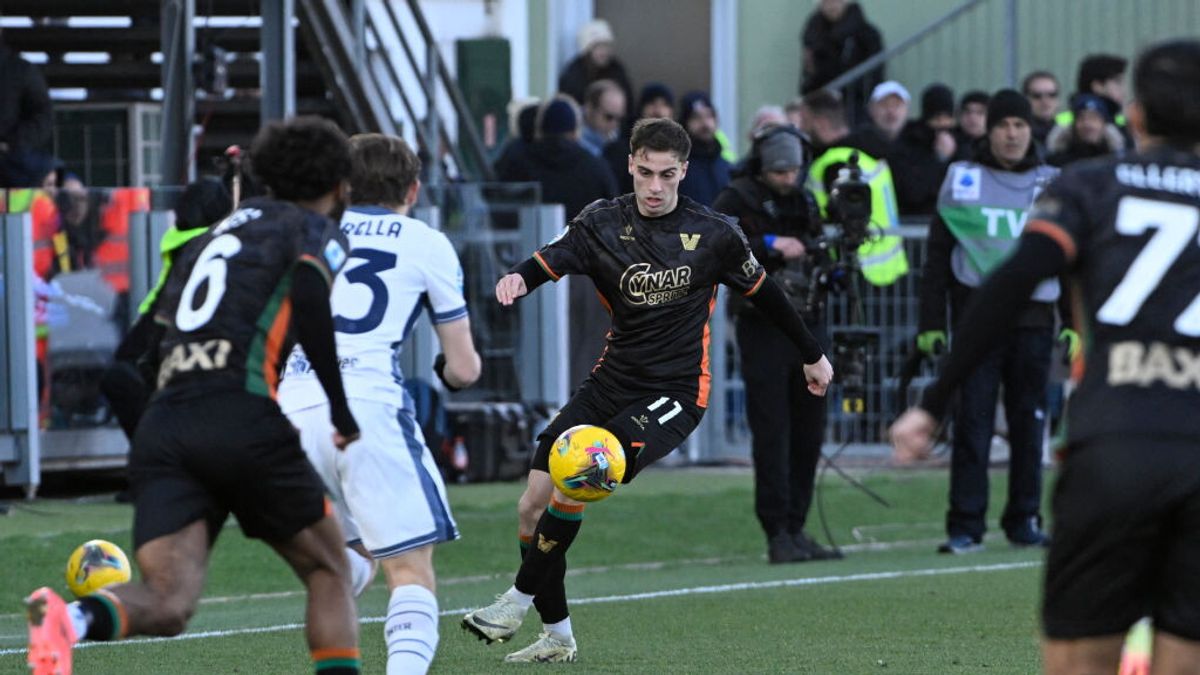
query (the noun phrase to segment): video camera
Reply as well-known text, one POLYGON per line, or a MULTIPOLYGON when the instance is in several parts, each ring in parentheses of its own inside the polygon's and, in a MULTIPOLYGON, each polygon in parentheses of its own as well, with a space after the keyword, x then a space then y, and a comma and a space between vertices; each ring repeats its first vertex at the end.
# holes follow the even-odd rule
POLYGON ((862 172, 859 162, 859 152, 851 153, 847 165, 839 170, 839 174, 831 190, 828 210, 831 220, 839 224, 841 242, 849 254, 868 239, 872 207, 872 194, 870 185, 862 179, 862 172))

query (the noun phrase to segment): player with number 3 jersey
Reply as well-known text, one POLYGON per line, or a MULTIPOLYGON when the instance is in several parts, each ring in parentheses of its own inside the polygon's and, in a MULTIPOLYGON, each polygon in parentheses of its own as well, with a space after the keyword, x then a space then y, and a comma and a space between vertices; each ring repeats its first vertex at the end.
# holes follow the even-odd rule
POLYGON ((351 409, 362 426, 362 438, 349 453, 341 453, 329 442, 330 408, 307 354, 299 347, 291 354, 280 390, 281 407, 301 433, 301 442, 333 499, 346 536, 357 592, 361 593, 373 576, 376 560, 383 568, 390 595, 387 619, 383 627, 387 648, 388 673, 424 673, 436 652, 438 611, 432 555, 434 545, 459 538, 439 470, 416 421, 414 403, 404 390, 398 357, 422 312, 428 312, 444 353, 435 364, 435 371, 451 391, 470 385, 480 374, 480 360, 474 349, 463 288, 463 273, 453 246, 444 234, 407 215, 419 192, 419 159, 402 139, 379 134, 352 136, 352 203, 339 224, 351 247, 348 261, 333 287, 332 302, 340 367, 351 409))
POLYGON ((1041 280, 1067 271, 1075 280, 1077 316, 1085 343, 1084 357, 1073 364, 1078 387, 1068 402, 1066 447, 1053 501, 1053 534, 1046 570, 1042 613, 1045 669, 1049 673, 1116 672, 1125 632, 1144 615, 1154 623, 1153 672, 1194 673, 1200 660, 1200 402, 1200 40, 1182 40, 1153 46, 1140 56, 1134 73, 1136 101, 1128 105, 1128 118, 1139 141, 1139 153, 1071 165, 1037 199, 1016 253, 985 283, 958 326, 959 336, 937 382, 926 393, 920 407, 906 412, 891 429, 897 459, 904 461, 926 457, 932 434, 950 396, 965 374, 1009 328, 1022 302, 1041 280))

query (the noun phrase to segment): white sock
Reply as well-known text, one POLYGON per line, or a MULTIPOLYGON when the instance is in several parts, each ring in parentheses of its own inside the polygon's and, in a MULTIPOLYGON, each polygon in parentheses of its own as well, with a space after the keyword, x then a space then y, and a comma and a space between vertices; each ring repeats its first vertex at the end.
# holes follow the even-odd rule
POLYGON ((567 618, 559 622, 553 623, 542 623, 546 632, 552 632, 563 637, 572 638, 573 636, 571 621, 569 615, 567 618))
POLYGON ((387 675, 420 675, 426 673, 434 657, 438 643, 438 606, 436 597, 427 589, 419 585, 411 584, 395 588, 391 594, 384 631, 388 651, 387 666, 387 675))
POLYGON ((520 605, 527 610, 531 607, 534 599, 533 595, 528 594, 518 591, 514 585, 504 594, 510 599, 520 605))
POLYGON ((375 570, 374 562, 370 559, 363 557, 357 550, 347 547, 347 554, 350 564, 351 578, 354 596, 359 597, 373 581, 375 570))
POLYGON ((72 602, 67 604, 67 613, 75 631, 77 641, 83 641, 87 632, 88 624, 86 616, 81 607, 79 602, 72 602))

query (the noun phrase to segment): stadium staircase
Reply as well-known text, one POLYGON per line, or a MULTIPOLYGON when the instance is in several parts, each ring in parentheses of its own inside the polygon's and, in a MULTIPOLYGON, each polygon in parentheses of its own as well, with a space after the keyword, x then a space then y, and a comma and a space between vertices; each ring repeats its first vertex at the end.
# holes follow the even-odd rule
MULTIPOLYGON (((395 133, 411 127, 422 149, 427 151, 436 135, 462 168, 487 166, 487 162, 465 161, 464 153, 483 152, 475 130, 455 81, 437 55, 428 26, 417 2, 364 3, 362 50, 354 36, 352 0, 295 0, 295 113, 326 116, 338 122, 347 132, 380 131, 395 133), (426 102, 440 90, 451 103, 455 117, 465 122, 465 148, 451 138, 444 124, 430 123, 426 102)), ((46 62, 39 65, 50 88, 83 90, 82 103, 131 103, 160 101, 163 84, 161 0, 4 0, 4 17, 30 17, 31 26, 4 28, 3 39, 14 51, 46 53, 46 62), (81 62, 66 55, 81 52, 108 55, 99 62, 81 62), (81 17, 98 18, 114 25, 101 26, 81 17)), ((263 0, 195 0, 195 124, 199 127, 193 155, 201 172, 231 144, 247 144, 259 126, 262 100, 260 18, 263 0)))

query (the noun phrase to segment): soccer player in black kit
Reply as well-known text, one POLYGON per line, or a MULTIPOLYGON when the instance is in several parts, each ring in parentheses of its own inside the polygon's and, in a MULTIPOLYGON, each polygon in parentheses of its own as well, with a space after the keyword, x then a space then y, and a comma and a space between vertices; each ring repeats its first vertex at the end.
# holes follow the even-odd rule
POLYGON ((338 368, 329 300, 330 284, 348 257, 347 241, 329 216, 342 210, 348 191, 351 152, 344 134, 328 120, 303 118, 265 126, 255 139, 250 156, 253 169, 273 196, 250 200, 186 248, 173 267, 157 306, 156 320, 164 329, 156 339, 159 389, 137 427, 128 468, 134 507, 133 540, 142 580, 110 587, 67 606, 49 587, 37 590, 27 599, 31 631, 28 659, 34 673, 70 673, 73 644, 82 639, 112 640, 134 635, 176 635, 183 631, 199 600, 211 549, 229 513, 236 515, 244 535, 264 540, 286 560, 308 589, 306 632, 316 670, 323 675, 359 673, 357 623, 342 535, 325 498, 323 484, 300 447, 298 435, 273 399, 280 371, 295 339, 304 347, 330 400, 336 443, 343 448, 358 436, 358 427, 348 408, 338 368))
POLYGON ((906 412, 891 429, 897 460, 906 461, 926 457, 934 430, 956 385, 1005 333, 1038 282, 1065 271, 1074 277, 1086 344, 1084 360, 1075 362, 1076 389, 1067 406, 1067 444, 1053 500, 1053 532, 1045 574, 1042 611, 1044 668, 1050 675, 1117 672, 1125 632, 1142 616, 1151 616, 1155 627, 1152 673, 1200 673, 1200 191, 1200 40, 1161 43, 1142 53, 1134 70, 1135 99, 1126 114, 1139 141, 1138 153, 1072 164, 1037 199, 1015 255, 986 281, 958 326, 958 336, 939 380, 927 392, 920 407, 906 412))
POLYGON ((679 445, 697 426, 708 402, 711 375, 709 371, 709 324, 721 282, 749 298, 798 345, 810 391, 823 396, 833 372, 819 345, 785 296, 754 257, 736 221, 678 194, 691 146, 685 129, 669 119, 643 119, 634 126, 630 144, 629 166, 635 192, 612 200, 599 200, 586 207, 560 236, 518 265, 498 282, 495 296, 505 306, 547 281, 556 281, 568 274, 589 275, 613 316, 607 346, 590 375, 540 436, 526 487, 518 507, 523 560, 513 586, 492 605, 465 615, 462 625, 489 643, 513 637, 530 605, 536 605, 546 630, 528 647, 507 656, 506 661, 574 661, 576 652, 565 592, 566 553, 581 525, 584 505, 555 490, 548 472, 548 455, 553 442, 565 429, 585 423, 602 427, 616 435, 627 455, 626 482, 679 445))

